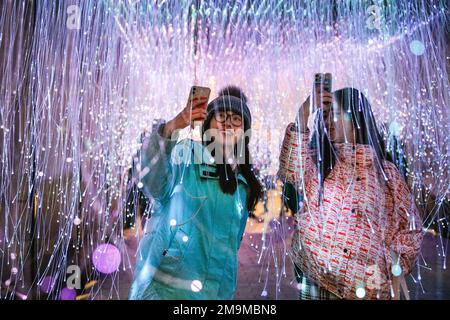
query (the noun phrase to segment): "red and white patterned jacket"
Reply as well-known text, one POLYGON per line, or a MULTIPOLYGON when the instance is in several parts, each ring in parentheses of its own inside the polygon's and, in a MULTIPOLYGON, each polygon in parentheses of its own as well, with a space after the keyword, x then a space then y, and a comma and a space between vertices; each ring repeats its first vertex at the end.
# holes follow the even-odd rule
POLYGON ((365 290, 365 299, 391 299, 392 265, 399 262, 404 274, 410 273, 419 253, 423 235, 421 218, 408 188, 393 163, 386 161, 382 162, 385 181, 379 178, 384 176, 377 164, 377 159, 372 146, 357 144, 334 144, 338 154, 337 163, 324 182, 324 192, 322 209, 319 204, 319 182, 317 178, 317 169, 308 146, 308 135, 291 131, 292 123, 287 128, 280 157, 280 178, 302 188, 304 195, 304 206, 296 215, 296 229, 292 245, 294 261, 306 276, 318 284, 339 297, 346 299, 356 299, 356 289, 362 286, 365 290), (398 255, 400 261, 392 261, 391 251, 398 255))

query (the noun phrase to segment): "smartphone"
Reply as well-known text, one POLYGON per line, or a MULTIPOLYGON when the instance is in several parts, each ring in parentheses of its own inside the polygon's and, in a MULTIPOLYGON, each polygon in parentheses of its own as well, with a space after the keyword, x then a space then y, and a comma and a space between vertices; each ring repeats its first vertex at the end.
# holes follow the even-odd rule
POLYGON ((314 122, 316 118, 319 111, 320 110, 315 108, 318 104, 316 93, 320 96, 325 92, 332 93, 332 77, 331 73, 316 73, 314 77, 314 81, 313 96, 314 102, 310 106, 310 116, 308 119, 308 123, 307 125, 311 132, 313 131, 314 122))
POLYGON ((330 93, 332 92, 332 77, 331 73, 316 73, 315 76, 314 84, 315 88, 313 89, 318 89, 321 91, 326 91, 330 93))
MULTIPOLYGON (((210 93, 211 93, 211 89, 207 87, 197 86, 192 86, 190 90, 189 99, 188 97, 187 105, 193 107, 196 102, 196 101, 203 97, 206 97, 207 102, 209 101, 210 93)), ((191 126, 193 130, 192 132, 191 139, 199 141, 201 140, 201 128, 203 124, 202 121, 195 121, 191 126)))
POLYGON ((207 87, 196 86, 192 86, 190 92, 188 100, 188 106, 193 100, 195 104, 194 98, 195 99, 199 99, 202 97, 206 97, 208 101, 209 99, 211 89, 207 87))
MULTIPOLYGON (((314 88, 314 94, 318 93, 320 97, 321 96, 323 92, 333 93, 332 92, 332 77, 331 73, 317 73, 316 75, 315 73, 314 88)), ((316 103, 313 105, 317 105, 316 103)))

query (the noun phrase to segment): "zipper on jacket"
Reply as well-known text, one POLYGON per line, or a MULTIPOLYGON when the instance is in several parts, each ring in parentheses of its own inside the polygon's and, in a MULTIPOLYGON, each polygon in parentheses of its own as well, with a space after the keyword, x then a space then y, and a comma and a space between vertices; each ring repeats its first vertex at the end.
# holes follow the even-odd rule
POLYGON ((173 230, 172 233, 171 237, 169 241, 168 247, 163 251, 162 255, 165 256, 167 255, 168 251, 171 246, 176 234, 177 230, 177 228, 174 232, 173 230))

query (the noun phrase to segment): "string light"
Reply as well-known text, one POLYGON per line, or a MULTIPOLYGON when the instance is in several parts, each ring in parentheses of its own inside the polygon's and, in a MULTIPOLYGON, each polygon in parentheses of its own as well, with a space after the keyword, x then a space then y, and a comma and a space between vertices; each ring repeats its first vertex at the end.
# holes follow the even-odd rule
MULTIPOLYGON (((294 119, 299 106, 310 93, 313 75, 318 72, 332 72, 334 89, 350 86, 360 89, 368 96, 379 125, 387 124, 386 137, 393 134, 399 137, 407 152, 408 176, 419 204, 429 198, 443 199, 449 195, 449 84, 446 66, 444 27, 447 9, 441 1, 423 11, 421 3, 390 3, 368 13, 366 1, 356 1, 355 8, 360 8, 360 16, 345 2, 321 5, 320 10, 301 1, 266 2, 248 7, 237 1, 223 7, 214 0, 204 1, 197 14, 203 18, 194 44, 193 26, 187 23, 192 1, 164 2, 155 6, 149 1, 83 1, 68 14, 66 2, 54 4, 36 2, 34 30, 30 30, 26 8, 9 2, 0 8, 0 26, 5 35, 0 42, 12 59, 0 59, 3 75, 0 79, 0 133, 2 140, 0 180, 3 184, 0 193, 6 204, 2 209, 0 240, 0 265, 7 265, 8 256, 16 264, 13 269, 18 278, 22 278, 23 267, 31 262, 44 266, 25 281, 30 284, 51 276, 53 289, 45 292, 52 299, 74 298, 74 292, 66 288, 65 271, 78 254, 87 266, 87 277, 111 277, 111 282, 102 280, 103 290, 92 290, 92 299, 112 296, 119 298, 116 273, 121 264, 130 273, 133 267, 127 256, 123 234, 125 209, 129 193, 127 175, 133 156, 141 146, 138 138, 157 119, 169 119, 182 109, 194 80, 212 87, 212 98, 223 85, 234 84, 241 86, 248 96, 254 124, 249 151, 259 170, 259 178, 268 177, 274 182, 279 163, 278 157, 285 126, 294 119), (24 243, 33 245, 34 258, 26 253, 24 243), (368 19, 379 11, 384 19, 368 19), (24 86, 24 78, 34 85, 24 86), (16 49, 8 43, 19 43, 16 49)), ((268 296, 267 277, 276 277, 276 293, 279 289, 289 250, 285 242, 292 229, 284 219, 275 222, 259 217, 265 226, 261 237, 248 236, 261 267, 266 270, 262 295, 268 296)), ((424 229, 430 229, 441 216, 424 216, 424 229)), ((12 286, 8 293, 27 298, 37 291, 30 287, 25 295, 12 286)), ((446 252, 445 242, 441 242, 438 252, 446 252)), ((4 283, 8 287, 14 279, 7 279, 4 283)), ((145 186, 139 180, 137 187, 141 190, 145 186)), ((196 282, 194 287, 202 289, 202 284, 196 282)), ((176 226, 176 220, 172 219, 169 226, 176 226)), ((449 224, 444 218, 438 225, 449 224)))

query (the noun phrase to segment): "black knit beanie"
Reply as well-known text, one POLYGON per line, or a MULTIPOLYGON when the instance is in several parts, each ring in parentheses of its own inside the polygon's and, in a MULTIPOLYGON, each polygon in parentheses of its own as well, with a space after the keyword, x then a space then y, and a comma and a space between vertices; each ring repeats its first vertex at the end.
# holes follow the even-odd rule
POLYGON ((249 109, 247 105, 247 98, 240 88, 233 86, 227 86, 220 91, 218 97, 209 103, 207 107, 207 116, 204 122, 203 133, 209 125, 212 118, 216 112, 225 111, 231 111, 242 116, 244 123, 244 132, 251 128, 251 114, 249 109))

